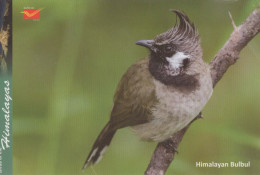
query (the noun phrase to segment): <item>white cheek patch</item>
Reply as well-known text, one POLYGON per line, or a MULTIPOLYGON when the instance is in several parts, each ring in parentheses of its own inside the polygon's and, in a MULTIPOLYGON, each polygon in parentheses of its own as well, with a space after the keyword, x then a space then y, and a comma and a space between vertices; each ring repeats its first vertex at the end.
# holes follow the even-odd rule
POLYGON ((174 54, 174 55, 170 57, 166 57, 166 59, 169 63, 170 65, 173 69, 177 69, 183 66, 183 60, 190 57, 189 55, 186 55, 182 52, 178 52, 174 54))

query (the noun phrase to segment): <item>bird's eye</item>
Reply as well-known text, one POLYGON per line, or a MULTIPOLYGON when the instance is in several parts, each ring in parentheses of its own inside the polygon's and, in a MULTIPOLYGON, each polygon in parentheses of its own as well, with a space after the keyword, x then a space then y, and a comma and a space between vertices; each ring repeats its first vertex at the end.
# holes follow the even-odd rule
POLYGON ((165 46, 164 49, 165 52, 168 53, 172 51, 172 47, 170 46, 165 46))

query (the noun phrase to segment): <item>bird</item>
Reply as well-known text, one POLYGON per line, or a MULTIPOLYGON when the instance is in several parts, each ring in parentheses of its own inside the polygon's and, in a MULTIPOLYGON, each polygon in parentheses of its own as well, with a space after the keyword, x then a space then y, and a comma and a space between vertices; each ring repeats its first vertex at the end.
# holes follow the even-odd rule
POLYGON ((90 165, 98 163, 102 158, 117 130, 126 127, 131 127, 134 132, 144 141, 162 142, 168 140, 175 133, 179 131, 189 124, 199 114, 210 98, 213 92, 213 88, 209 65, 203 59, 203 53, 201 45, 200 36, 197 29, 184 12, 175 9, 170 11, 176 13, 176 21, 174 26, 165 32, 158 35, 153 40, 140 40, 135 43, 148 49, 150 53, 148 57, 142 59, 131 66, 128 69, 121 79, 116 90, 113 101, 114 101, 109 120, 97 138, 83 166, 83 171, 90 165))

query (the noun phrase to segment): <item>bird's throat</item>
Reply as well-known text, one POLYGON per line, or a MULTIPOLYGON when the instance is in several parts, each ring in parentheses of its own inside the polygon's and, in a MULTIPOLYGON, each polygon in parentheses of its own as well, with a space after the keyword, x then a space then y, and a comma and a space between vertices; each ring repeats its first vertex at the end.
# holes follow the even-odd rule
POLYGON ((156 58, 151 55, 151 57, 149 61, 149 70, 153 77, 157 80, 166 85, 172 86, 181 90, 189 91, 193 91, 201 86, 198 80, 198 74, 193 75, 189 75, 185 73, 182 69, 183 68, 178 68, 178 70, 171 70, 168 68, 167 67, 167 63, 160 60, 161 59, 156 58), (173 73, 171 73, 175 71, 177 72, 173 73))

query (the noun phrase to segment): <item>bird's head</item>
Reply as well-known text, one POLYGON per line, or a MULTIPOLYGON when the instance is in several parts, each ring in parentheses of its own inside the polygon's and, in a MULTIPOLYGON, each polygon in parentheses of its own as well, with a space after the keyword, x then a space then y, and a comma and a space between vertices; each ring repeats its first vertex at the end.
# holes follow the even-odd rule
POLYGON ((175 12, 179 19, 179 22, 176 22, 175 26, 167 31, 157 36, 152 40, 141 40, 136 42, 137 45, 143 46, 149 49, 151 53, 150 57, 149 66, 150 72, 156 76, 160 76, 157 74, 162 74, 162 76, 178 76, 188 71, 191 64, 198 61, 202 61, 202 51, 200 43, 200 38, 198 32, 193 23, 191 23, 188 17, 183 13, 177 10, 170 10, 175 12))

